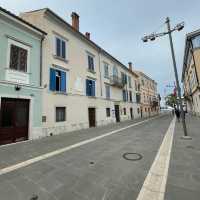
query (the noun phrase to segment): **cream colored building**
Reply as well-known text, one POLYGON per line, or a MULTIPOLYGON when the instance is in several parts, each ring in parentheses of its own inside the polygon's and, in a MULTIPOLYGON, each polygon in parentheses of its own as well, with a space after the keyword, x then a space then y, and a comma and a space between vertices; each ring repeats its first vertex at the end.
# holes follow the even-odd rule
POLYGON ((44 40, 43 45, 43 58, 42 81, 42 85, 45 89, 43 91, 43 111, 42 109, 43 133, 35 137, 40 137, 96 126, 104 125, 118 121, 122 121, 140 117, 139 109, 141 105, 136 100, 138 82, 138 75, 132 69, 132 64, 129 62, 129 68, 123 64, 92 41, 89 33, 83 34, 79 32, 79 17, 76 13, 72 13, 72 26, 49 9, 38 10, 20 14, 22 18, 42 29, 48 34, 44 40))
POLYGON ((200 30, 198 30, 193 32, 186 35, 185 50, 183 65, 182 78, 184 92, 184 96, 187 107, 187 111, 199 116, 200 116, 200 82, 199 84, 200 76, 200 30))
POLYGON ((152 79, 142 72, 140 71, 136 71, 139 76, 140 87, 141 101, 140 111, 141 117, 147 117, 152 116, 158 114, 160 109, 159 96, 157 92, 157 83, 152 79))

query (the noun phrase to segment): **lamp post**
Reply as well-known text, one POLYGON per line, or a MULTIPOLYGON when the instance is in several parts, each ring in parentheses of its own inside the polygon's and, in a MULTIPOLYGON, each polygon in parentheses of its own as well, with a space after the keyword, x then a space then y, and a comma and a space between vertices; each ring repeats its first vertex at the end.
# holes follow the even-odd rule
POLYGON ((148 40, 153 41, 158 37, 161 37, 167 35, 169 36, 170 45, 172 58, 173 63, 174 71, 176 82, 176 86, 178 93, 178 100, 177 102, 181 112, 181 119, 183 128, 184 136, 181 137, 184 139, 190 139, 192 138, 188 136, 187 131, 185 120, 185 114, 183 108, 182 100, 181 95, 181 90, 179 82, 177 69, 175 56, 173 44, 172 37, 172 32, 177 31, 181 31, 184 27, 184 22, 178 24, 173 28, 171 30, 170 21, 169 17, 167 17, 165 22, 167 26, 167 32, 157 33, 153 33, 149 35, 145 36, 142 38, 143 42, 148 42, 148 40))

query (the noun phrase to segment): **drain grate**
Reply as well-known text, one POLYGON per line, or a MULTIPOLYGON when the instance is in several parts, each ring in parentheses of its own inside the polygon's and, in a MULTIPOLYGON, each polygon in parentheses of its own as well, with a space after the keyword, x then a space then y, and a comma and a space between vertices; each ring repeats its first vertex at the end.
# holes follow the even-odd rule
POLYGON ((137 161, 142 159, 143 157, 141 154, 137 153, 127 153, 129 152, 123 154, 123 158, 126 160, 133 161, 137 161))
POLYGON ((90 165, 94 165, 95 163, 92 161, 90 161, 90 165))

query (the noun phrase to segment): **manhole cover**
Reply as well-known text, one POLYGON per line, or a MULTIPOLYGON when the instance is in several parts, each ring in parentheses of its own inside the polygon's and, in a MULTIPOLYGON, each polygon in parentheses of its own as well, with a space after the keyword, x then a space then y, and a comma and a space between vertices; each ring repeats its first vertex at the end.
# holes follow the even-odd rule
POLYGON ((143 158, 141 154, 137 153, 124 153, 123 156, 124 159, 132 161, 137 161, 142 159, 143 158))

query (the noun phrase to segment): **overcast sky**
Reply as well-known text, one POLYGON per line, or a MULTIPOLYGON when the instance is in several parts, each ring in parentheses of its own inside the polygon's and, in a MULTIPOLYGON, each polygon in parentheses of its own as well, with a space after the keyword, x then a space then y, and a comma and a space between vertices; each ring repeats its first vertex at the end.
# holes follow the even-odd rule
MULTIPOLYGON (((85 31, 91 32, 91 39, 94 41, 126 65, 130 61, 132 61, 135 69, 143 71, 158 82, 158 89, 162 96, 164 95, 164 89, 167 84, 173 84, 174 80, 174 75, 169 45, 168 37, 164 37, 153 42, 145 43, 141 41, 141 36, 157 31, 164 31, 166 27, 164 23, 167 16, 171 18, 172 26, 183 21, 185 22, 185 28, 182 32, 174 32, 173 37, 178 68, 179 72, 179 78, 181 78, 182 65, 184 48, 185 34, 192 31, 200 28, 200 1, 198 0, 145 0, 62 0, 35 0, 31 1, 25 0, 0 0, 0 6, 1 6, 17 14, 21 12, 48 7, 54 11, 59 15, 71 23, 70 13, 73 11, 77 12, 80 16, 80 31, 84 33, 85 31)), ((170 92, 169 88, 166 92, 170 92)))

